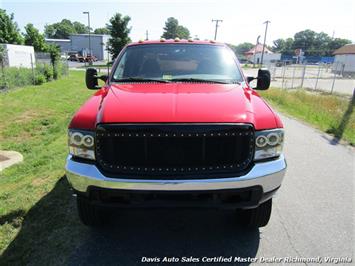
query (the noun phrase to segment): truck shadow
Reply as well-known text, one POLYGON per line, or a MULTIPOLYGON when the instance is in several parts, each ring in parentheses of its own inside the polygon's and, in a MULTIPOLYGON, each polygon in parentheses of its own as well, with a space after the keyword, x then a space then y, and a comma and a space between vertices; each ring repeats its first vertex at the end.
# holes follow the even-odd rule
MULTIPOLYGON (((255 257, 258 250, 260 238, 259 230, 248 231, 238 226, 236 221, 237 217, 230 211, 200 210, 185 209, 127 210, 118 211, 112 216, 108 225, 101 229, 93 229, 83 226, 79 221, 77 217, 75 202, 71 195, 66 178, 62 177, 56 184, 54 188, 24 215, 22 211, 18 214, 23 218, 20 231, 3 253, 0 259, 0 265, 51 265, 55 264, 66 265, 142 265, 142 257, 150 258, 167 256, 172 257, 216 257, 220 256, 247 257, 255 257)), ((15 219, 14 214, 9 217, 3 217, 2 221, 15 219)))
POLYGON ((201 260, 205 257, 216 257, 220 256, 229 257, 255 257, 259 246, 259 230, 247 231, 235 225, 235 217, 232 212, 197 210, 129 210, 121 212, 114 217, 107 228, 97 231, 92 231, 86 240, 76 251, 70 259, 70 265, 84 264, 103 265, 142 265, 142 262, 148 258, 159 258, 161 262, 165 256, 179 258, 192 256, 201 260))

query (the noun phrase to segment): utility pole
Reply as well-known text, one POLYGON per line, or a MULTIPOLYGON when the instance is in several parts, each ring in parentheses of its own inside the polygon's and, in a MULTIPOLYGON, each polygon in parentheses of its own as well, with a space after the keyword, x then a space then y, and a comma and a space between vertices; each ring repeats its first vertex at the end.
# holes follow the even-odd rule
POLYGON ((215 31, 214 40, 216 40, 217 36, 218 26, 219 28, 219 22, 223 22, 223 20, 217 19, 212 19, 212 22, 215 22, 215 31))
MULTIPOLYGON (((87 14, 88 18, 88 22, 89 38, 89 51, 91 58, 90 56, 91 60, 93 57, 91 50, 91 34, 90 19, 90 12, 86 11, 87 12, 83 12, 83 14, 87 14)), ((89 65, 92 65, 92 60, 89 63, 89 65)))
POLYGON ((267 20, 268 21, 266 21, 262 24, 266 24, 265 31, 264 40, 262 52, 261 59, 261 67, 263 64, 264 50, 265 50, 266 40, 268 26, 269 22, 270 24, 271 22, 267 20))
POLYGON ((146 39, 144 40, 149 40, 149 34, 147 29, 146 31, 146 39))
POLYGON ((260 35, 257 37, 256 44, 254 49, 253 64, 253 68, 255 68, 256 56, 257 49, 259 42, 259 40, 261 36, 260 35))

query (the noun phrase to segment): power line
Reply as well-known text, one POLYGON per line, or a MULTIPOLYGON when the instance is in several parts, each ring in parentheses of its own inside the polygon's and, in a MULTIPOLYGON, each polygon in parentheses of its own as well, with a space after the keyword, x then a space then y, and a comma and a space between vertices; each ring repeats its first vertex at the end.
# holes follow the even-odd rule
POLYGON ((217 36, 218 26, 219 28, 219 22, 223 22, 223 20, 219 19, 212 19, 212 22, 215 22, 215 31, 214 40, 216 40, 217 36))

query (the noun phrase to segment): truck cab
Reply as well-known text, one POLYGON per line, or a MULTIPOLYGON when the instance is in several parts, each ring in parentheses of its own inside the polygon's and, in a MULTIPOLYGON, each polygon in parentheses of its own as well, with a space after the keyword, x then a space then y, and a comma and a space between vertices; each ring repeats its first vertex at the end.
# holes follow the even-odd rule
POLYGON ((268 223, 271 214, 273 194, 280 188, 286 169, 286 162, 282 152, 284 137, 283 125, 279 117, 256 91, 268 89, 270 84, 270 71, 260 68, 257 77, 245 77, 234 53, 227 45, 211 41, 175 40, 163 40, 144 41, 128 44, 115 60, 110 74, 99 76, 95 68, 86 69, 86 86, 96 92, 77 112, 70 123, 68 131, 69 154, 66 163, 66 176, 76 195, 79 217, 83 223, 90 226, 99 225, 105 222, 107 212, 117 211, 121 208, 193 207, 200 208, 227 208, 237 212, 238 222, 249 227, 261 227, 268 223), (256 86, 252 89, 250 82, 256 78, 256 86), (100 86, 98 80, 103 80, 105 84, 100 86))

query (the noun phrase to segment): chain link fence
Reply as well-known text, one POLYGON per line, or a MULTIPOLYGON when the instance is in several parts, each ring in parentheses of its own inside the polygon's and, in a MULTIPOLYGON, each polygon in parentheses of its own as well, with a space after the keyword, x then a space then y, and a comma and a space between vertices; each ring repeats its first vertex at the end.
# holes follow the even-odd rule
POLYGON ((272 78, 272 86, 286 89, 303 88, 313 90, 317 90, 331 93, 352 94, 355 87, 355 73, 344 73, 344 65, 340 63, 312 65, 292 65, 284 63, 280 66, 275 64, 270 64, 266 66, 270 71, 272 78))
POLYGON ((30 67, 10 67, 6 66, 5 60, 2 62, 0 72, 0 92, 3 92, 13 88, 26 86, 31 85, 39 85, 52 80, 68 75, 69 71, 68 64, 66 58, 60 58, 54 67, 51 62, 51 58, 49 53, 35 53, 35 59, 30 54, 30 67))

